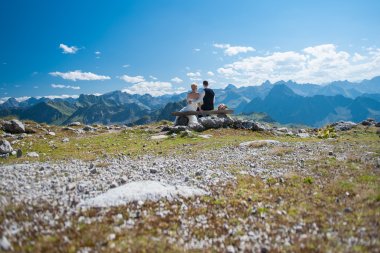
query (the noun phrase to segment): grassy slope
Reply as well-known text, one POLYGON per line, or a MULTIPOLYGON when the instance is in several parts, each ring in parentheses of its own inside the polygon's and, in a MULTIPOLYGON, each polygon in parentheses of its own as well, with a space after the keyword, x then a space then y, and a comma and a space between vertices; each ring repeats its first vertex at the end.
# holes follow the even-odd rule
MULTIPOLYGON (((284 179, 272 178, 265 180, 249 176, 242 176, 236 171, 237 181, 228 183, 227 187, 215 188, 212 196, 199 198, 199 204, 195 205, 193 200, 184 200, 189 208, 184 212, 180 211, 181 202, 145 203, 141 209, 147 210, 147 214, 138 219, 132 229, 122 229, 116 233, 116 239, 110 243, 107 239, 108 234, 115 232, 113 228, 119 224, 113 217, 120 212, 126 220, 137 208, 135 204, 131 204, 126 207, 113 208, 105 213, 97 209, 77 213, 72 216, 73 227, 64 229, 62 224, 57 225, 56 233, 44 235, 37 233, 29 233, 29 238, 34 244, 24 241, 14 248, 17 252, 44 252, 52 250, 62 252, 76 252, 79 248, 90 247, 102 252, 124 252, 128 249, 133 252, 166 252, 183 251, 175 239, 180 236, 180 220, 190 220, 203 214, 208 220, 208 226, 194 226, 187 229, 190 237, 201 239, 205 237, 212 238, 228 233, 228 228, 236 228, 235 232, 224 240, 224 245, 239 245, 239 236, 243 234, 245 226, 255 231, 266 231, 275 244, 276 235, 283 236, 281 232, 284 226, 292 228, 295 232, 285 235, 291 238, 291 244, 275 248, 272 252, 339 252, 343 251, 358 252, 377 252, 380 247, 379 234, 380 206, 380 179, 379 170, 374 164, 361 160, 362 154, 369 152, 371 158, 380 158, 380 142, 375 129, 360 128, 340 135, 333 141, 329 140, 335 147, 334 153, 350 145, 349 157, 343 161, 338 161, 333 157, 312 157, 304 162, 310 175, 301 175, 289 174, 284 179), (104 218, 100 221, 85 224, 78 221, 79 217, 96 217, 101 214, 104 218), (362 239, 353 248, 347 248, 346 242, 352 235, 362 239), (164 207, 171 212, 166 217, 160 217, 155 214, 164 207), (318 234, 310 233, 317 226, 318 234), (71 241, 65 243, 65 236, 71 241), (228 213, 228 218, 220 215, 228 213)), ((25 140, 23 151, 35 151, 46 154, 38 159, 43 160, 55 160, 75 158, 91 160, 103 155, 116 156, 122 153, 135 157, 148 153, 165 156, 173 152, 188 153, 194 150, 206 150, 237 144, 243 141, 257 139, 274 139, 290 142, 312 142, 321 140, 312 138, 302 139, 287 137, 275 137, 248 131, 224 130, 216 130, 205 132, 214 136, 210 139, 194 138, 179 138, 156 141, 148 139, 155 130, 138 129, 116 133, 88 134, 84 137, 76 137, 56 128, 57 136, 44 139, 25 140), (71 139, 69 143, 61 143, 60 139, 67 136, 71 139), (54 139, 56 148, 47 143, 54 139)), ((8 218, 24 221, 36 222, 30 213, 38 214, 50 208, 52 213, 56 212, 50 205, 40 206, 10 206, 4 211, 0 212, 0 222, 8 218)), ((275 150, 274 155, 286 157, 290 150, 275 150)), ((27 158, 19 160, 12 159, 0 161, 4 163, 24 162, 27 158)), ((271 161, 271 166, 281 166, 281 160, 271 161)), ((218 250, 217 244, 213 250, 218 250)))

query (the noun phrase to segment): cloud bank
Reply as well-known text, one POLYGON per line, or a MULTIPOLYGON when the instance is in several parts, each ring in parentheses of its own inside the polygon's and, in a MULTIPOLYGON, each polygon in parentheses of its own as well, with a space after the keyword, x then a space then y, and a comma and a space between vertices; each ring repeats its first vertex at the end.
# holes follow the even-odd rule
POLYGON ((172 83, 167 82, 155 81, 144 81, 135 84, 130 87, 124 89, 121 91, 126 92, 132 94, 141 94, 139 95, 149 94, 153 96, 159 96, 169 94, 176 94, 181 93, 186 91, 184 88, 180 87, 173 87, 172 83))
POLYGON ((81 80, 93 81, 98 80, 107 80, 112 79, 108 76, 103 75, 99 75, 89 72, 83 72, 80 70, 74 70, 76 71, 64 72, 54 72, 48 73, 53 76, 60 77, 66 80, 70 80, 74 81, 81 80))
POLYGON ((303 50, 297 52, 293 51, 276 52, 263 56, 253 56, 240 59, 239 60, 225 65, 217 69, 218 74, 228 82, 235 83, 240 86, 245 85, 258 85, 267 80, 274 82, 282 80, 292 80, 301 83, 308 83, 323 84, 339 80, 347 80, 355 82, 374 77, 380 75, 380 48, 368 48, 364 54, 355 53, 351 54, 345 51, 338 50, 336 45, 332 44, 324 44, 316 46, 304 48, 303 50))
POLYGON ((63 84, 51 84, 52 89, 53 88, 66 89, 70 89, 79 90, 80 88, 79 86, 61 85, 63 84))
POLYGON ((126 82, 131 83, 137 83, 145 81, 145 78, 142 76, 132 76, 124 75, 120 77, 120 79, 126 82))

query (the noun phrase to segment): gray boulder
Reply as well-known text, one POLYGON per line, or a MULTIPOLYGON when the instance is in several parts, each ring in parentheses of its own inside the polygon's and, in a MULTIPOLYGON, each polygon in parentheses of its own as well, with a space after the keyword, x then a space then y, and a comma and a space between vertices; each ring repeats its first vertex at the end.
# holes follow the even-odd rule
POLYGON ((0 154, 8 154, 12 152, 13 150, 12 146, 11 145, 7 140, 3 139, 4 140, 0 140, 0 154))
POLYGON ((353 122, 349 121, 338 121, 340 122, 332 123, 334 124, 330 125, 334 127, 335 131, 346 131, 350 130, 355 127, 357 126, 357 124, 353 122))
POLYGON ((199 124, 190 124, 188 127, 189 129, 194 131, 201 132, 205 130, 205 127, 203 125, 198 123, 199 124))
POLYGON ((69 127, 76 126, 81 126, 81 123, 79 122, 72 122, 68 124, 69 127))
POLYGON ((228 117, 221 117, 210 116, 206 117, 203 117, 198 120, 201 125, 206 129, 217 128, 221 128, 232 127, 234 124, 234 120, 228 117))
POLYGON ((97 129, 91 126, 90 126, 86 125, 88 126, 83 127, 82 131, 83 130, 87 132, 93 132, 97 130, 97 129))
POLYGON ((375 120, 371 118, 369 118, 361 122, 362 125, 367 126, 371 126, 376 124, 375 120))
POLYGON ((2 127, 2 129, 6 132, 14 134, 25 133, 25 127, 24 125, 21 121, 14 119, 10 121, 4 121, 2 127))

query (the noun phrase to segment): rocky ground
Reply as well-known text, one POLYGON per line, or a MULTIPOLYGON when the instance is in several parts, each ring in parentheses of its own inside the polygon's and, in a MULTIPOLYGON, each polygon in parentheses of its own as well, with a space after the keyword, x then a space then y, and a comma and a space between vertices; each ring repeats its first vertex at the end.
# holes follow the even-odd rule
POLYGON ((196 251, 253 252, 380 252, 380 176, 380 142, 378 124, 370 119, 358 125, 348 122, 341 122, 322 129, 285 128, 227 119, 212 118, 204 119, 201 128, 174 127, 166 123, 130 128, 122 126, 86 126, 76 123, 63 128, 30 122, 4 121, 0 151, 3 157, 0 161, 0 251, 21 252, 124 252, 157 251, 161 252, 196 251), (163 197, 148 192, 143 198, 128 187, 129 199, 112 206, 85 205, 105 193, 114 192, 136 182, 144 182, 149 189, 149 182, 158 182, 171 187, 200 190, 193 196, 168 192, 163 197))

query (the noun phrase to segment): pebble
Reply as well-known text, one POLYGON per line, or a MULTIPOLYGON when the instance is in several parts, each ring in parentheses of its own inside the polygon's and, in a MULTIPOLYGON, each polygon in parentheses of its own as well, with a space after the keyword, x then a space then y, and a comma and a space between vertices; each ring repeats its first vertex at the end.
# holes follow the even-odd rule
POLYGON ((229 253, 235 253, 235 250, 233 246, 232 245, 228 245, 226 248, 226 252, 229 253))

